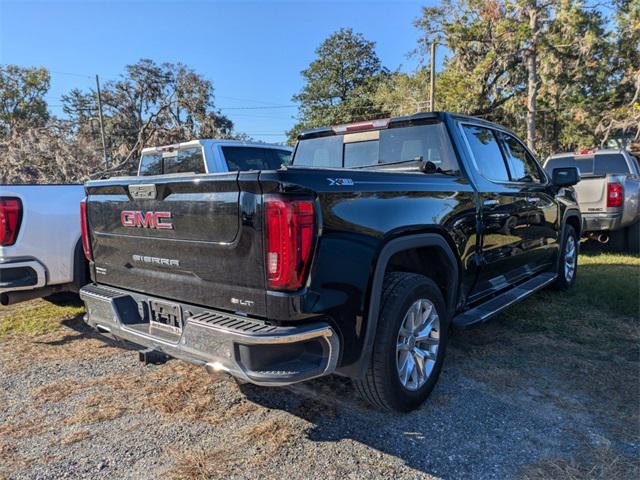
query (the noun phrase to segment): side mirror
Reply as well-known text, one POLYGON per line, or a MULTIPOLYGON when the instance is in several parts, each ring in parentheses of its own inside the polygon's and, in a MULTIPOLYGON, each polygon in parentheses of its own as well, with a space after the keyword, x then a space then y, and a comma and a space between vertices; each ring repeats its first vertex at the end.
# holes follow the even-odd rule
POLYGON ((577 167, 561 167, 553 169, 552 174, 552 181, 553 185, 559 188, 567 187, 575 185, 580 181, 580 175, 579 171, 577 167))

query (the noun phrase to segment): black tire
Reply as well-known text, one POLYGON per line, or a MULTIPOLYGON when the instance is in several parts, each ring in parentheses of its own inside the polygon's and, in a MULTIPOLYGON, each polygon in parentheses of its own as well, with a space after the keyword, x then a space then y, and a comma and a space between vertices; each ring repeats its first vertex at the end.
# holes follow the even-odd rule
POLYGON ((617 253, 621 253, 627 251, 627 229, 619 229, 609 233, 609 240, 605 247, 606 251, 617 253))
POLYGON ((633 254, 640 254, 640 220, 634 224, 626 228, 627 244, 628 251, 633 254))
POLYGON ((579 245, 580 247, 579 239, 574 228, 570 225, 566 224, 561 244, 562 248, 558 266, 558 277, 552 286, 558 290, 568 290, 575 282, 578 267, 577 262, 579 251, 579 245), (567 250, 570 240, 572 237, 575 247, 575 261, 573 274, 569 279, 567 276, 567 272, 565 268, 567 250))
POLYGON ((437 382, 445 356, 448 337, 448 312, 441 291, 431 279, 417 274, 401 272, 395 272, 385 276, 383 287, 378 325, 370 363, 364 378, 354 380, 355 388, 363 398, 377 408, 402 412, 410 411, 420 406, 427 398, 437 382), (400 328, 409 309, 418 299, 428 299, 434 306, 439 318, 439 343, 434 364, 430 374, 423 385, 414 391, 403 386, 398 374, 396 349, 400 328))

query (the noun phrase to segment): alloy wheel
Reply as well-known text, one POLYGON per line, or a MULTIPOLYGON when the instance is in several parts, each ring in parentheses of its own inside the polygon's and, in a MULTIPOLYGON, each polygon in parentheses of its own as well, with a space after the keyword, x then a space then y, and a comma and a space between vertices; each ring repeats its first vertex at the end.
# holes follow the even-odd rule
POLYGON ((440 320, 434 304, 429 299, 418 299, 411 306, 405 315, 398 334, 396 353, 396 361, 397 371, 400 381, 405 388, 413 391, 417 390, 425 384, 434 368, 440 340, 440 320))

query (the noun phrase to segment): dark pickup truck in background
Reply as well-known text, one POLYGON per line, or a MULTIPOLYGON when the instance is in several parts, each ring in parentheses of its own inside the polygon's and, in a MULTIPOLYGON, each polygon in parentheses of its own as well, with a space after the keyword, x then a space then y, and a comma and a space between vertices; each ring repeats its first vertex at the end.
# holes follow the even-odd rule
POLYGON ((87 308, 86 321, 100 332, 135 343, 143 348, 204 365, 212 372, 227 372, 242 380, 262 385, 285 385, 333 373, 350 377, 363 397, 380 408, 407 411, 420 405, 432 390, 442 367, 450 325, 464 327, 480 322, 547 285, 567 289, 575 280, 581 220, 572 187, 580 178, 575 167, 555 169, 550 178, 519 139, 500 126, 482 120, 445 113, 428 113, 307 131, 300 135, 291 166, 275 170, 117 178, 87 183, 87 198, 82 204, 83 246, 90 263, 92 282, 80 291, 87 308))

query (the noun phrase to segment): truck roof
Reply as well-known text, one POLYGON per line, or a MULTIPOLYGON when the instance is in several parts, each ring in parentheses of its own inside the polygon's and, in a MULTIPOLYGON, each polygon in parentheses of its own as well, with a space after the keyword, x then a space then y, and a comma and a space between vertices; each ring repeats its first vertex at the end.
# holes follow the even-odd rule
POLYGON ((301 132, 298 137, 299 140, 325 136, 336 134, 336 128, 348 126, 356 124, 380 121, 386 121, 389 125, 397 123, 408 123, 432 119, 444 121, 447 117, 451 117, 457 120, 463 120, 472 121, 475 123, 479 123, 491 128, 498 128, 504 131, 512 132, 508 129, 500 125, 478 117, 470 116, 451 112, 437 111, 435 112, 421 112, 410 115, 398 117, 393 117, 385 119, 373 119, 369 121, 361 122, 356 122, 349 124, 308 129, 301 132))
POLYGON ((217 145, 247 146, 265 148, 274 148, 292 151, 291 147, 283 145, 255 142, 250 142, 238 140, 220 139, 197 139, 189 141, 173 144, 151 147, 147 147, 142 150, 142 154, 149 152, 157 151, 161 149, 171 148, 176 149, 194 146, 203 146, 207 147, 217 145))

